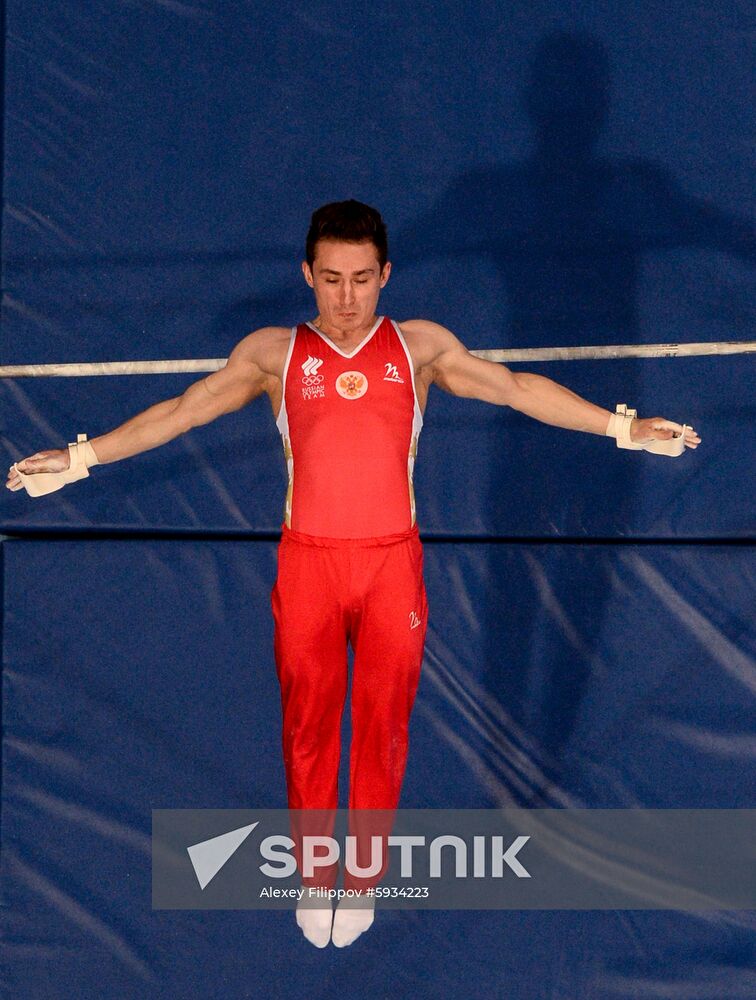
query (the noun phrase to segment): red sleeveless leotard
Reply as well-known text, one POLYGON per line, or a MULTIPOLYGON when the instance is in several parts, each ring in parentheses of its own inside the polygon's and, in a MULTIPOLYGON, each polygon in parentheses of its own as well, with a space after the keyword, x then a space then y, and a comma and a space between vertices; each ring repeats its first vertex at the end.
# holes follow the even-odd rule
POLYGON ((412 476, 422 418, 416 397, 411 356, 397 323, 380 316, 366 338, 347 354, 312 324, 303 322, 293 329, 283 375, 282 405, 276 422, 283 441, 289 480, 283 521, 289 529, 310 535, 333 538, 369 538, 408 532, 415 524, 415 506, 412 476))

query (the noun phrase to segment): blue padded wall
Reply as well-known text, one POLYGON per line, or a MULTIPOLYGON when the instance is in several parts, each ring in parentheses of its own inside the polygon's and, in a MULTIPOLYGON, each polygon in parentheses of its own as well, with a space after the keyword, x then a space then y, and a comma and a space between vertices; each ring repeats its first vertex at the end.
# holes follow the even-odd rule
MULTIPOLYGON (((313 301, 299 270, 310 212, 324 201, 354 196, 379 206, 387 222, 394 270, 379 307, 398 320, 420 315, 448 325, 472 348, 746 339, 752 335, 754 239, 747 23, 740 3, 669 8, 641 1, 614 8, 572 3, 472 0, 462 17, 449 1, 425 7, 357 2, 338 12, 331 4, 287 2, 266 8, 247 2, 50 4, 7 1, 1 363, 224 357, 253 328, 313 318, 313 301)), ((751 369, 742 359, 539 364, 535 368, 610 409, 619 401, 696 426, 705 440, 698 454, 674 463, 616 453, 609 441, 545 428, 510 411, 432 395, 418 463, 418 500, 426 533, 514 535, 717 537, 753 532, 754 518, 739 459, 754 443, 751 369)), ((266 400, 97 477, 98 482, 40 505, 2 497, 0 528, 99 526, 253 531, 278 529, 282 504, 283 457, 266 400)), ((73 440, 77 432, 100 435, 150 404, 182 393, 193 377, 122 377, 5 382, 0 389, 0 422, 7 461, 73 440)))
MULTIPOLYGON (((746 997, 752 980, 752 917, 746 912, 378 912, 374 928, 349 949, 318 951, 304 941, 291 913, 151 911, 150 810, 162 808, 279 808, 285 805, 269 596, 276 566, 273 542, 112 541, 7 541, 4 546, 3 896, 6 908, 5 977, 10 996, 41 1000, 63 997, 289 997, 295 994, 500 998, 746 997)), ((432 543, 425 547, 430 623, 425 665, 411 726, 411 751, 401 804, 408 807, 569 806, 583 808, 754 808, 756 781, 746 733, 754 711, 752 635, 748 634, 753 582, 749 550, 719 546, 559 546, 432 543), (594 585, 575 588, 590 568, 594 585)))
MULTIPOLYGON (((0 364, 223 357, 252 329, 313 318, 315 305, 298 269, 310 213, 324 201, 354 197, 378 206, 388 225, 393 272, 379 309, 398 320, 419 316, 447 324, 470 348, 748 340, 756 316, 751 13, 742 3, 588 5, 571 0, 406 4, 168 0, 52 4, 4 0, 2 25, 3 77, 0 364)), ((285 912, 152 912, 150 894, 150 809, 285 805, 269 601, 284 494, 284 456, 266 399, 41 500, 3 490, 0 503, 2 579, 2 992, 15 1000, 332 996, 505 998, 509 1000, 719 1000, 756 996, 751 912, 385 912, 352 949, 314 951, 285 912)), ((430 625, 402 805, 414 807, 754 808, 754 763, 753 362, 743 357, 524 364, 608 408, 624 400, 642 413, 694 423, 704 443, 675 461, 618 450, 610 440, 544 426, 512 411, 431 391, 415 474, 419 521, 425 545, 430 625)), ((0 448, 8 463, 87 433, 96 437, 158 400, 180 395, 194 377, 178 376, 0 380, 0 448)))

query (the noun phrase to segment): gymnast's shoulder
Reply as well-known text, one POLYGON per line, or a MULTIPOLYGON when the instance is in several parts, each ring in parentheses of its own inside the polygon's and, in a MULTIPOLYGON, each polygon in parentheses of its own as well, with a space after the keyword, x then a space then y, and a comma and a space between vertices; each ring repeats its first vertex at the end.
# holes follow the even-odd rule
POLYGON ((435 322, 424 319, 413 319, 397 322, 415 362, 421 366, 432 364, 442 355, 452 352, 465 352, 466 348, 455 334, 447 328, 435 322))
POLYGON ((283 367, 288 350, 292 331, 292 327, 274 326, 269 326, 260 328, 249 333, 238 342, 229 356, 229 365, 250 364, 256 365, 263 372, 278 375, 283 367))

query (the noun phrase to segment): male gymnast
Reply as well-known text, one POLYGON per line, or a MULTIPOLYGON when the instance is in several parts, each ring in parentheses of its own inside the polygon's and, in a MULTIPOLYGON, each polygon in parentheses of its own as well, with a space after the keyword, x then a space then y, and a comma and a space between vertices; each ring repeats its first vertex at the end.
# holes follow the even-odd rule
MULTIPOLYGON (((353 200, 322 205, 312 216, 302 270, 317 302, 317 317, 292 329, 275 325, 251 332, 235 346, 224 368, 191 384, 180 396, 158 402, 111 431, 89 441, 83 435, 67 449, 39 452, 11 466, 6 487, 39 495, 86 476, 91 465, 111 463, 147 451, 241 407, 267 392, 283 443, 289 478, 273 598, 275 660, 282 700, 284 757, 289 809, 336 809, 341 717, 347 690, 347 642, 354 650, 349 810, 397 808, 405 769, 409 720, 419 678, 428 615, 413 489, 413 468, 429 387, 433 383, 451 394, 511 407, 548 425, 615 437, 620 446, 675 454, 701 443, 694 430, 659 417, 639 419, 633 413, 611 413, 544 376, 511 370, 472 355, 452 332, 437 323, 416 319, 399 323, 376 314, 379 296, 391 273, 385 227, 378 210, 353 200)), ((306 938, 318 947, 349 945, 374 922, 373 899, 359 898, 359 905, 297 907, 297 921, 306 938)), ((345 873, 344 888, 360 884, 345 873)))

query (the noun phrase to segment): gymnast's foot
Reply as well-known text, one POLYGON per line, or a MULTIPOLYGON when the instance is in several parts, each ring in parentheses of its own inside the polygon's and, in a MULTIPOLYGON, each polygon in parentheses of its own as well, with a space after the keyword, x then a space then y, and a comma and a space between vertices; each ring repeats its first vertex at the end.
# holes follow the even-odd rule
POLYGON ((298 903, 296 911, 296 920, 306 939, 319 948, 325 948, 331 938, 331 932, 333 916, 332 906, 330 900, 319 898, 315 900, 308 900, 306 893, 298 903))
POLYGON ((363 895, 359 897, 345 897, 340 900, 335 912, 331 936, 332 943, 337 947, 345 947, 352 944, 364 931, 368 930, 374 921, 375 897, 367 897, 363 895))

